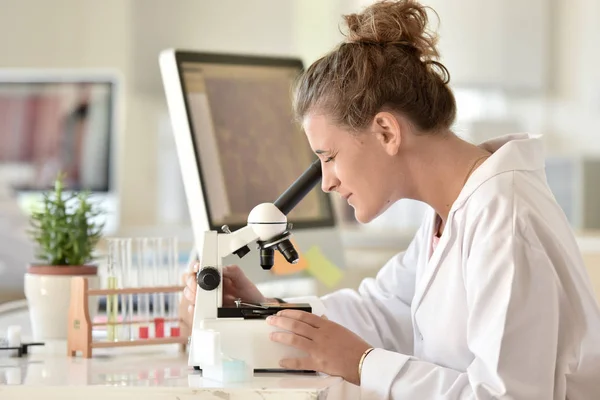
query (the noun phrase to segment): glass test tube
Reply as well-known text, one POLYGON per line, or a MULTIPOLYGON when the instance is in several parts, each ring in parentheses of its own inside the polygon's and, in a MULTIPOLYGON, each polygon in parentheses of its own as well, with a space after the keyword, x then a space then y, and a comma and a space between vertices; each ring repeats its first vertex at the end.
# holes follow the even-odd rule
MULTIPOLYGON (((162 308, 160 304, 160 298, 162 293, 153 292, 153 314, 152 319, 154 322, 154 338, 162 338, 164 335, 164 323, 163 316, 161 313, 162 308)), ((152 287, 160 286, 160 264, 161 266, 160 256, 161 252, 159 248, 161 241, 159 238, 153 238, 153 247, 152 251, 153 267, 153 280, 152 287)))
MULTIPOLYGON (((170 261, 170 273, 171 277, 170 280, 174 286, 179 286, 180 284, 178 256, 178 241, 177 237, 172 237, 172 242, 170 254, 171 254, 170 261)), ((171 326, 170 333, 171 337, 176 337, 180 336, 180 329, 178 317, 179 309, 179 294, 176 292, 171 293, 170 302, 170 316, 173 321, 171 326)))
MULTIPOLYGON (((119 255, 119 262, 116 263, 117 269, 117 275, 119 278, 119 288, 125 288, 127 285, 125 271, 125 253, 123 244, 125 243, 123 239, 119 239, 118 243, 119 255)), ((121 312, 119 317, 118 334, 118 340, 120 341, 125 340, 125 334, 124 336, 125 327, 124 323, 127 318, 126 311, 127 313, 127 302, 125 299, 125 295, 121 294, 119 297, 119 304, 121 307, 121 312)))
MULTIPOLYGON (((143 339, 149 338, 149 329, 148 325, 149 321, 149 303, 147 294, 140 294, 137 296, 138 304, 138 317, 141 321, 138 328, 138 338, 143 339)), ((137 246, 136 260, 137 270, 137 282, 139 287, 147 286, 145 273, 147 272, 146 265, 146 243, 145 239, 139 238, 136 240, 137 246)))
MULTIPOLYGON (((120 288, 124 288, 128 286, 126 271, 125 264, 126 266, 126 260, 125 239, 118 239, 118 251, 119 256, 117 266, 118 277, 119 277, 120 288)), ((125 294, 121 294, 119 297, 121 310, 119 321, 120 323, 118 326, 118 340, 123 342, 126 338, 127 324, 126 326, 127 316, 127 303, 125 294)))
MULTIPOLYGON (((168 237, 164 239, 164 249, 163 254, 164 260, 163 269, 163 273, 165 277, 166 286, 172 286, 173 284, 172 268, 173 262, 173 239, 168 237)), ((165 319, 170 320, 165 326, 165 335, 173 336, 171 332, 174 325, 175 321, 172 320, 173 315, 172 311, 173 303, 172 299, 174 293, 170 292, 165 294, 165 319)))
MULTIPOLYGON (((116 341, 116 326, 115 324, 117 320, 118 310, 118 296, 116 295, 108 294, 106 300, 107 324, 107 341, 116 341)), ((117 255, 116 243, 116 239, 109 239, 108 242, 109 249, 108 254, 108 266, 107 289, 116 289, 118 285, 115 263, 117 255)))
MULTIPOLYGON (((152 256, 149 242, 149 238, 143 238, 143 244, 144 273, 144 286, 148 287, 152 286, 154 280, 152 276, 151 263, 152 256)), ((150 332, 150 328, 153 326, 151 322, 151 315, 150 306, 151 294, 149 293, 144 294, 145 300, 145 315, 144 317, 148 324, 148 328, 147 337, 153 336, 153 332, 150 332)))
MULTIPOLYGON (((127 238, 125 244, 126 255, 125 259, 126 259, 125 267, 127 279, 127 287, 131 288, 135 286, 135 281, 133 272, 132 267, 132 242, 131 238, 127 238)), ((135 338, 133 326, 135 316, 134 312, 133 301, 133 294, 127 294, 127 314, 128 320, 126 321, 127 325, 127 340, 134 340, 135 338)))
MULTIPOLYGON (((173 238, 166 238, 166 244, 167 242, 166 249, 165 271, 167 278, 167 285, 172 287, 173 283, 172 269, 173 261, 173 238)), ((176 321, 172 320, 173 316, 173 293, 169 292, 166 296, 167 308, 167 317, 170 321, 168 327, 169 336, 173 336, 172 333, 172 329, 176 321)))
MULTIPOLYGON (((168 244, 168 241, 166 241, 162 238, 157 238, 157 250, 158 248, 157 256, 159 261, 158 268, 158 275, 157 286, 164 286, 163 282, 165 282, 165 277, 169 275, 164 273, 168 271, 168 268, 165 268, 166 261, 165 254, 165 244, 168 244)), ((163 319, 166 315, 165 308, 165 292, 159 292, 159 317, 163 319)))
MULTIPOLYGON (((160 257, 161 261, 160 266, 161 286, 170 286, 170 256, 171 240, 167 237, 159 238, 160 257)), ((170 330, 171 322, 168 321, 170 313, 169 305, 170 293, 161 292, 161 318, 165 318, 164 329, 164 336, 168 338, 170 330)))
MULTIPOLYGON (((150 281, 149 279, 149 286, 154 287, 157 280, 158 263, 156 253, 155 243, 155 239, 153 238, 148 241, 151 245, 150 249, 151 269, 149 272, 150 281)), ((151 293, 151 299, 152 303, 150 320, 152 321, 151 325, 153 328, 152 338, 156 338, 156 324, 155 320, 157 316, 158 297, 156 292, 151 293)))

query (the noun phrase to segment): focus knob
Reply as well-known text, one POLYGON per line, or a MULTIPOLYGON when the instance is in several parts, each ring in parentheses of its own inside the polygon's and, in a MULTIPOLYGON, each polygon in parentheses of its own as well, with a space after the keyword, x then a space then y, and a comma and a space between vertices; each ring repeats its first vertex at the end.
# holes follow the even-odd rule
POLYGON ((221 280, 220 275, 217 269, 213 267, 205 267, 198 272, 196 279, 198 284, 203 290, 210 291, 216 289, 219 285, 221 280))

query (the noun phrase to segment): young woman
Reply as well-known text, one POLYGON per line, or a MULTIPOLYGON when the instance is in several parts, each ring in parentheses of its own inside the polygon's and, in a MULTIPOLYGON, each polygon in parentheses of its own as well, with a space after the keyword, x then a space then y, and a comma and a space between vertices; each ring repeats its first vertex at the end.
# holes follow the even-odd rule
MULTIPOLYGON (((284 330, 272 335, 272 340, 305 350, 307 357, 280 361, 283 368, 316 370, 341 377, 360 386, 365 398, 424 399, 600 399, 600 312, 570 226, 546 183, 542 142, 529 135, 508 135, 476 146, 462 140, 450 130, 457 113, 447 70, 437 61, 436 36, 427 31, 427 11, 422 5, 410 0, 376 2, 361 13, 346 16, 347 40, 308 68, 299 81, 294 98, 295 111, 314 152, 321 158, 323 169, 322 190, 337 192, 353 206, 358 222, 369 222, 401 198, 413 198, 432 207, 408 249, 391 259, 373 279, 364 279, 358 291, 341 290, 312 301, 313 314, 289 310, 270 318, 267 322, 284 330)), ((263 296, 235 265, 224 268, 225 301, 240 297, 248 301, 265 301, 263 296)), ((196 286, 192 275, 185 294, 193 303, 196 286)))

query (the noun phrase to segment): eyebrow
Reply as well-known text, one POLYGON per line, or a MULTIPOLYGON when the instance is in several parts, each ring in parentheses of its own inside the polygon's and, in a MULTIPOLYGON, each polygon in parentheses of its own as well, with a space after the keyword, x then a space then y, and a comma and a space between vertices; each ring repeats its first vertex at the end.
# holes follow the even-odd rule
POLYGON ((315 154, 320 155, 328 153, 330 152, 327 150, 325 150, 317 149, 316 151, 315 149, 315 154))

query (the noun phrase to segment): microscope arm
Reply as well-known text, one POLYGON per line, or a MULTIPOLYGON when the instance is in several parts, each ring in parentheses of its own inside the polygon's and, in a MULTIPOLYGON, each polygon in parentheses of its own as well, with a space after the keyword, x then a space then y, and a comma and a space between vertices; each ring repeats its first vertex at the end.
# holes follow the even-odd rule
POLYGON ((218 257, 222 258, 226 257, 251 243, 255 242, 260 238, 251 224, 246 226, 229 234, 218 234, 218 257))

